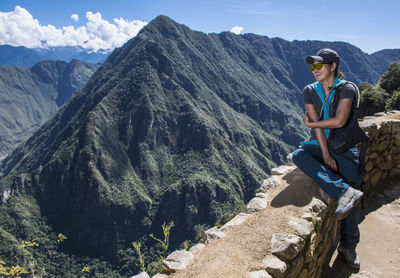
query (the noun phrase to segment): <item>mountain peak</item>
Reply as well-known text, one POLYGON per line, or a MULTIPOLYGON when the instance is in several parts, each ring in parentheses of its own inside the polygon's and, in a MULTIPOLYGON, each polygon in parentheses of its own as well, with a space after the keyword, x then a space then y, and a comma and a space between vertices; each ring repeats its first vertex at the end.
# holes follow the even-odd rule
POLYGON ((183 29, 190 30, 187 26, 178 23, 167 16, 163 15, 160 15, 153 20, 146 26, 144 27, 140 33, 144 33, 149 32, 153 33, 156 32, 164 36, 168 37, 172 37, 176 40, 182 33, 183 29))

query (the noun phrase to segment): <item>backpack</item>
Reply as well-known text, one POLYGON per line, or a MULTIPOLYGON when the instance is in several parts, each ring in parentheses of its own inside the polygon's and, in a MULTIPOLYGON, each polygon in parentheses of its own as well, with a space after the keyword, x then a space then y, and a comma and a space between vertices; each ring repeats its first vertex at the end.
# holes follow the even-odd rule
POLYGON ((339 102, 341 89, 347 84, 351 84, 356 90, 355 101, 352 102, 352 106, 350 114, 348 119, 345 125, 340 128, 331 129, 330 134, 328 138, 328 144, 336 154, 342 154, 343 157, 347 157, 343 153, 361 142, 359 156, 359 170, 364 176, 365 172, 365 162, 366 152, 368 144, 369 138, 367 134, 360 128, 357 118, 358 107, 360 102, 360 93, 358 87, 352 82, 348 81, 344 81, 334 87, 336 91, 332 104, 331 110, 334 116, 339 102))

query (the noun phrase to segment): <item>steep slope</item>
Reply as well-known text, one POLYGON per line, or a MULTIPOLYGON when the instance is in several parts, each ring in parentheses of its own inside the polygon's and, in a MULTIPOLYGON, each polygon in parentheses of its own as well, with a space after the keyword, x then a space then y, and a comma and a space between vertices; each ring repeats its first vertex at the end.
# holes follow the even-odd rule
POLYGON ((26 139, 53 113, 67 100, 77 91, 82 88, 85 83, 99 66, 85 63, 77 60, 74 60, 69 63, 59 61, 55 62, 51 61, 45 61, 37 63, 34 67, 28 68, 9 66, 0 66, 0 128, 2 132, 0 134, 0 157, 3 157, 13 149, 20 143, 26 139))
MULTIPOLYGON (((159 17, 122 48, 115 50, 78 95, 73 98, 32 137, 3 162, 4 186, 15 174, 32 171, 42 165, 39 183, 33 181, 42 211, 56 228, 68 234, 71 247, 85 253, 114 257, 120 243, 130 242, 156 229, 162 221, 173 219, 179 229, 175 234, 176 238, 191 237, 195 224, 213 224, 227 212, 237 207, 250 197, 274 164, 283 161, 287 152, 307 135, 301 124, 301 109, 298 103, 299 93, 294 84, 288 89, 277 80, 270 69, 271 64, 278 68, 281 61, 274 59, 273 53, 259 53, 248 38, 227 33, 212 35, 195 32, 164 17, 159 17)), ((271 43, 264 39, 266 46, 271 43)))
MULTIPOLYGON (((193 238, 202 225, 211 225, 248 201, 273 166, 284 161, 287 153, 295 148, 308 135, 302 124, 302 105, 301 88, 312 79, 303 58, 319 46, 319 42, 310 42, 310 49, 303 49, 301 44, 249 34, 238 36, 231 33, 211 34, 196 32, 161 15, 141 30, 138 36, 114 51, 78 94, 72 98, 30 138, 3 161, 1 189, 11 188, 13 192, 34 194, 41 210, 56 231, 60 231, 69 237, 64 249, 74 254, 82 254, 106 258, 120 265, 133 258, 127 256, 130 242, 140 239, 157 230, 163 221, 176 221, 171 243, 175 244, 186 238, 193 238), (21 173, 29 173, 15 179, 21 173)), ((20 240, 30 232, 27 227, 14 222, 13 230, 20 232, 13 237, 20 240)), ((363 70, 350 62, 348 66, 355 76, 363 70)), ((13 243, 9 236, 2 238, 2 244, 13 243)), ((362 52, 349 46, 357 54, 362 52)))

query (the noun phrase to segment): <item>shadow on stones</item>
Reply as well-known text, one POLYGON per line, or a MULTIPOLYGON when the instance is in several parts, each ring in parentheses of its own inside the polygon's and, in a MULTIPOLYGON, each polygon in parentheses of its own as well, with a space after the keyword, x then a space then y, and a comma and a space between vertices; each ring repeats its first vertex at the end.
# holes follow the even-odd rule
POLYGON ((319 196, 318 187, 314 181, 303 173, 300 169, 296 168, 296 169, 286 175, 283 179, 288 185, 287 187, 275 196, 271 202, 271 206, 276 208, 291 205, 299 207, 303 207, 309 204, 314 196, 317 195, 319 196))
POLYGON ((360 272, 358 271, 360 270, 351 268, 346 262, 342 254, 333 251, 335 251, 336 250, 332 250, 332 254, 328 254, 328 258, 332 258, 332 255, 336 254, 336 257, 332 265, 333 266, 326 265, 322 274, 321 277, 328 278, 347 278, 351 276, 352 274, 360 272))

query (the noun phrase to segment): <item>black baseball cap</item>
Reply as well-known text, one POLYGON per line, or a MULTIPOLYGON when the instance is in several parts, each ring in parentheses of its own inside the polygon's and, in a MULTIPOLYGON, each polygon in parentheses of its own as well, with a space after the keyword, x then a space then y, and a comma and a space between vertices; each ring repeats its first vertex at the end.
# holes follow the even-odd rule
POLYGON ((306 58, 306 62, 309 64, 313 64, 315 60, 323 63, 331 63, 335 62, 339 64, 340 60, 340 58, 336 51, 333 50, 328 48, 322 48, 324 49, 320 49, 314 56, 307 56, 306 58))

